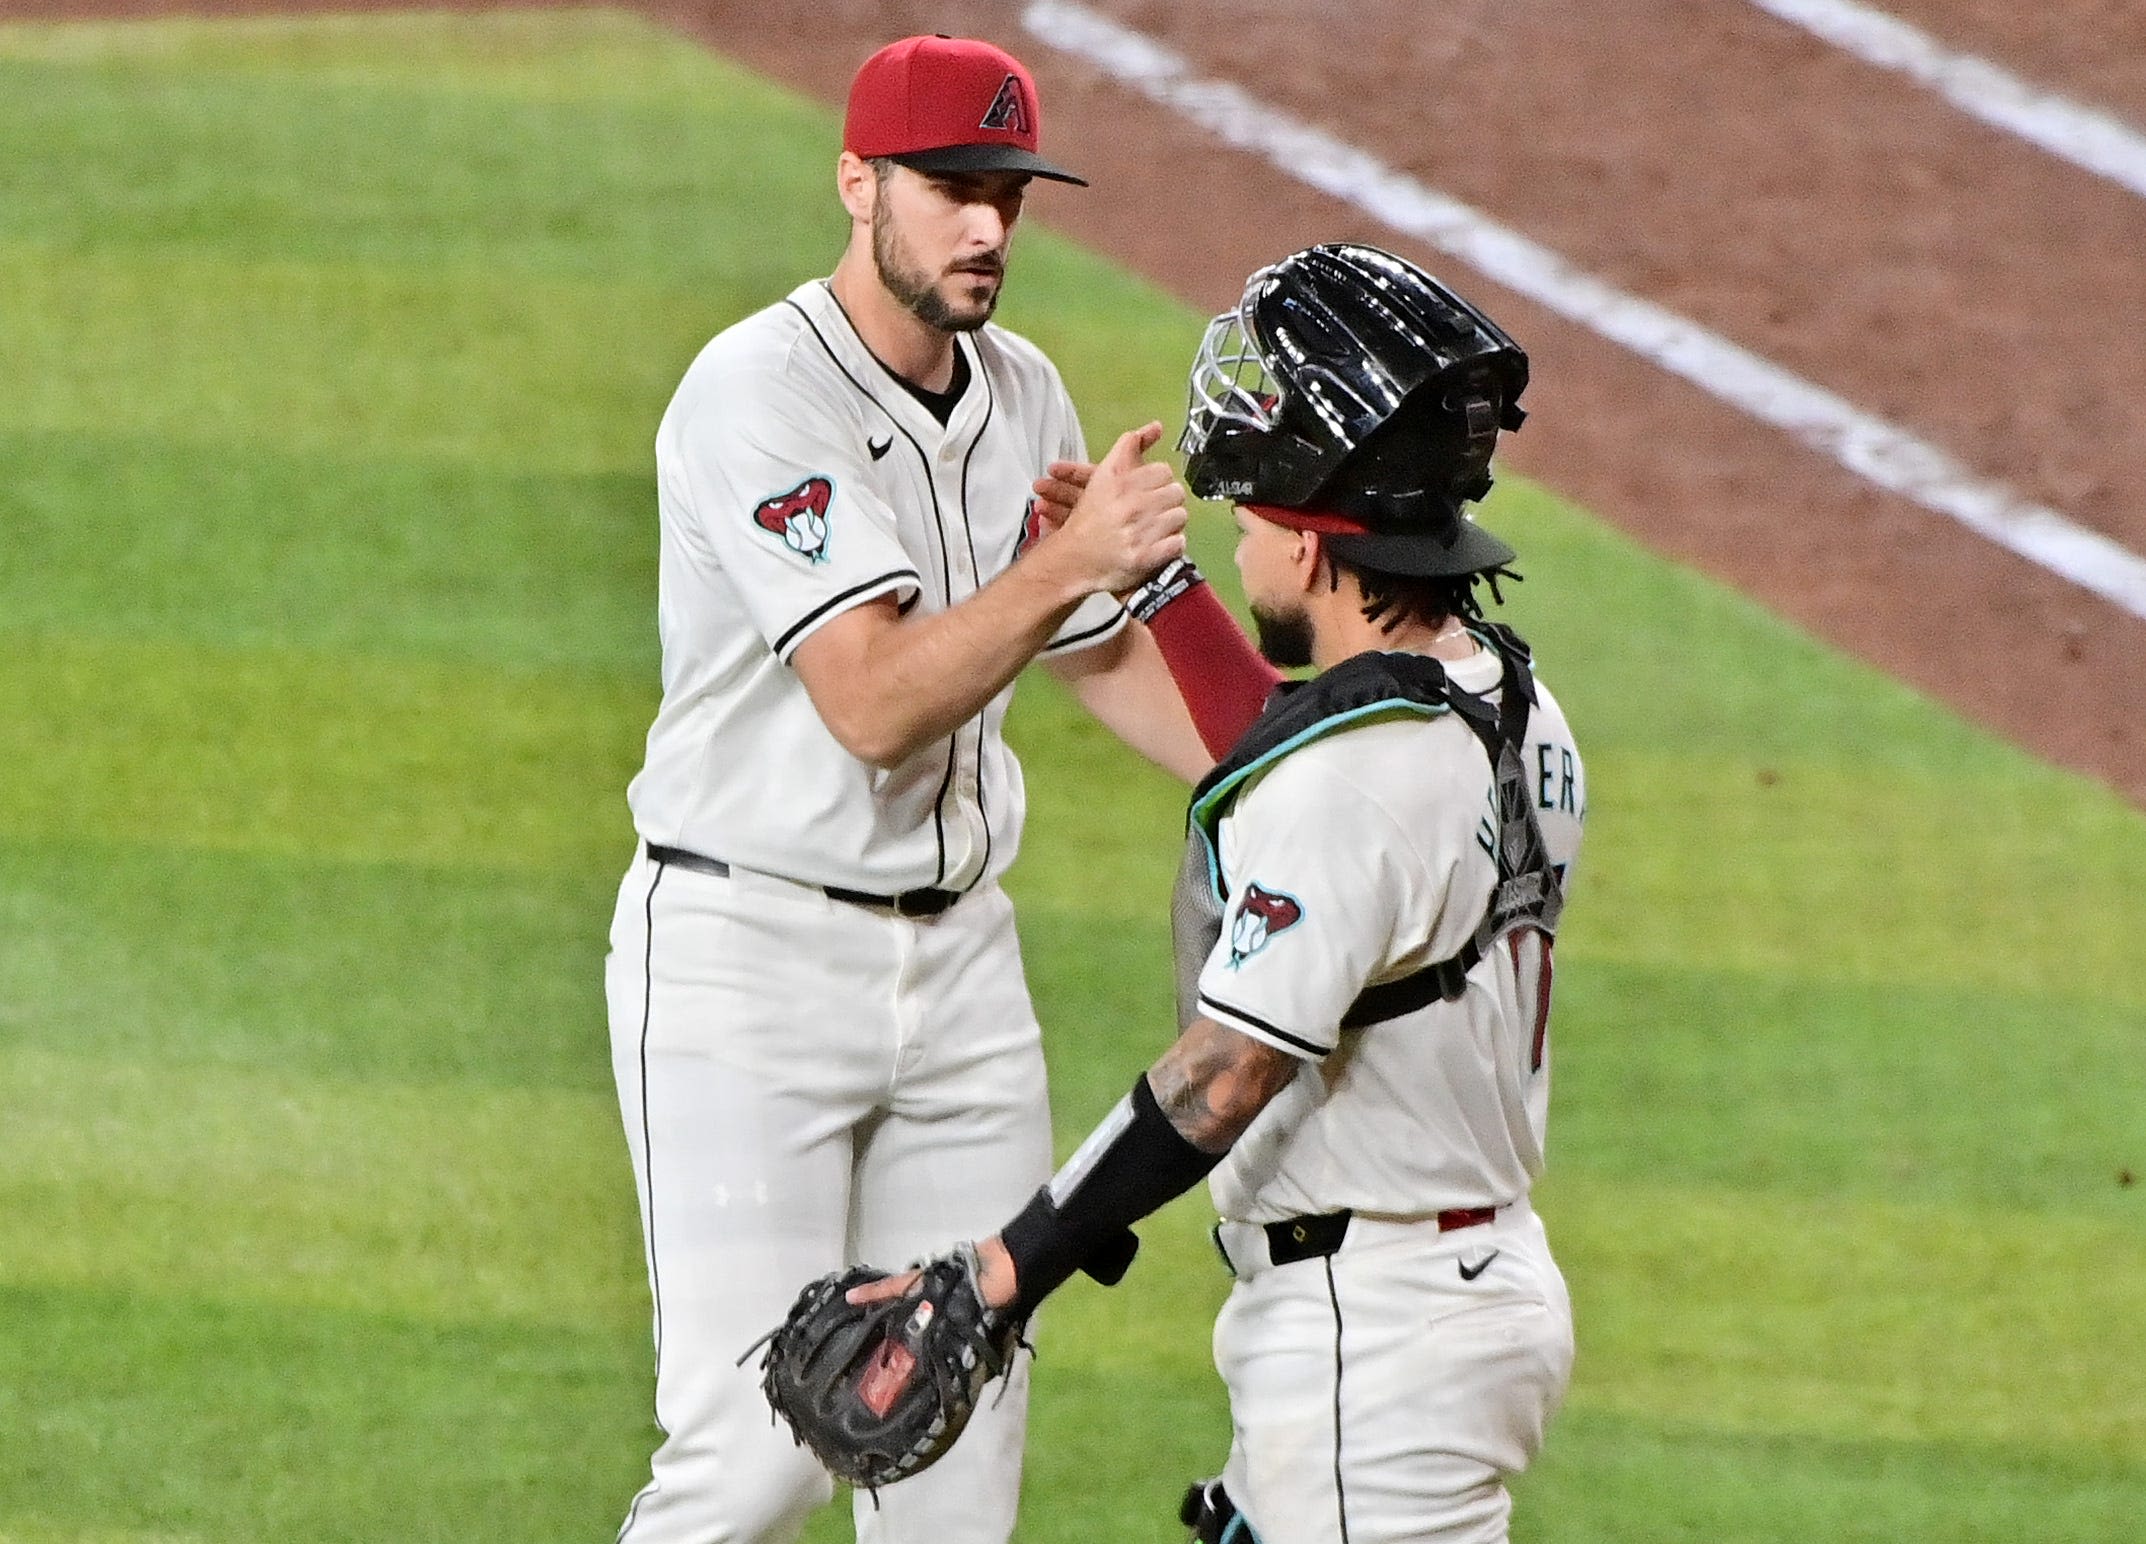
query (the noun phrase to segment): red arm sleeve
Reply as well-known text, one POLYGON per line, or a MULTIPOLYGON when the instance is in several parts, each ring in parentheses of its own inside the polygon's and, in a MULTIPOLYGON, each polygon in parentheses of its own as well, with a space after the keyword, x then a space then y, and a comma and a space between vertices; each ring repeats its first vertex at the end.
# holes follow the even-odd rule
POLYGON ((1127 600, 1129 609, 1149 627, 1204 745, 1216 758, 1226 754, 1260 713, 1273 689, 1283 678, 1261 655, 1206 581, 1187 563, 1182 574, 1168 570, 1127 600))

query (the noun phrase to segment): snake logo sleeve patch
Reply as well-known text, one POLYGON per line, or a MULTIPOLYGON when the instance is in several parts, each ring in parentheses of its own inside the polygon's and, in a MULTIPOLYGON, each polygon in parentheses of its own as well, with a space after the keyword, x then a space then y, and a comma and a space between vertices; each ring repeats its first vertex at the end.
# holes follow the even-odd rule
POLYGON ((828 513, 833 491, 831 479, 814 475, 792 489, 764 500, 752 511, 755 525, 781 539, 790 550, 817 564, 826 560, 828 537, 828 513))
POLYGON ((1255 882, 1246 887, 1240 907, 1231 927, 1230 968, 1236 968, 1246 959, 1262 950, 1274 936, 1296 925, 1305 914, 1301 902, 1286 893, 1269 890, 1255 882))

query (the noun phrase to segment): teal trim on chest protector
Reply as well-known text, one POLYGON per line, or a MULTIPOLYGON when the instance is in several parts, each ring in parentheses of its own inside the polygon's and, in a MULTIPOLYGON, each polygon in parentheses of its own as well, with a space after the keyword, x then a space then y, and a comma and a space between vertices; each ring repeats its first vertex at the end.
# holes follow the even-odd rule
POLYGON ((1229 805, 1250 778, 1304 745, 1379 717, 1406 713, 1428 719, 1452 713, 1450 705, 1395 697, 1344 711, 1315 723, 1226 776, 1190 806, 1188 824, 1201 841, 1206 862, 1210 889, 1218 900, 1224 900, 1219 871, 1218 826, 1229 805))

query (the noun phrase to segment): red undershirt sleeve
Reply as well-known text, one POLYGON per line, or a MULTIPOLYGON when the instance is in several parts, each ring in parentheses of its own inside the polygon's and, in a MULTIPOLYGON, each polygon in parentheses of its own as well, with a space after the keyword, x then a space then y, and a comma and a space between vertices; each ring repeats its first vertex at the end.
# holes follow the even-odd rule
POLYGON ((1262 657, 1198 570, 1186 562, 1180 572, 1175 565, 1128 598, 1127 607, 1149 627, 1207 751, 1218 758, 1229 750, 1258 716, 1282 675, 1262 657))

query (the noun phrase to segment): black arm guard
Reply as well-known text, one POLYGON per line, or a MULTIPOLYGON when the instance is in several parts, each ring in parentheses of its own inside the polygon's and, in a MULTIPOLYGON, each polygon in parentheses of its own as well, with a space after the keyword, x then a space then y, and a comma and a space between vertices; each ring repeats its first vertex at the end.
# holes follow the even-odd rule
POLYGON ((1124 1247, 1128 1227, 1200 1182, 1220 1161, 1222 1155, 1206 1153, 1183 1138, 1161 1109, 1144 1073, 1129 1094, 1052 1179, 1000 1235, 1017 1270, 1017 1311, 1025 1315, 1077 1270, 1084 1268, 1108 1285, 1121 1276, 1131 1257, 1124 1247))

